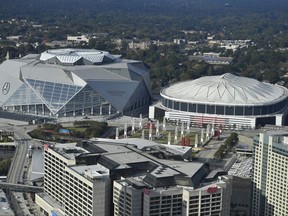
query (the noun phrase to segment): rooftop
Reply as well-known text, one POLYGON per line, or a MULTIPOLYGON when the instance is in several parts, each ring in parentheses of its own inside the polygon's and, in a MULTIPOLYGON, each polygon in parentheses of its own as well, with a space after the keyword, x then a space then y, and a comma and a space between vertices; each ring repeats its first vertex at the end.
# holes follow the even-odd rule
MULTIPOLYGON (((204 163, 194 162, 187 162, 182 159, 165 159, 165 157, 157 157, 157 154, 152 154, 148 151, 143 151, 135 147, 136 145, 131 140, 129 144, 125 143, 116 143, 120 140, 107 140, 107 142, 102 142, 99 140, 95 141, 84 142, 82 147, 71 144, 57 144, 51 147, 53 150, 61 154, 66 158, 76 161, 76 164, 69 167, 89 179, 105 179, 109 177, 109 172, 112 171, 122 173, 125 169, 125 175, 130 176, 136 176, 143 175, 146 183, 155 187, 155 185, 164 185, 169 183, 169 187, 176 184, 176 180, 172 180, 178 176, 182 176, 181 178, 189 179, 186 184, 192 183, 193 187, 198 185, 208 172, 207 167, 204 163), (77 165, 78 158, 82 163, 77 165), (87 162, 83 164, 83 160, 87 162)), ((161 144, 154 144, 157 146, 162 148, 161 144)), ((157 152, 157 147, 153 152, 153 153, 157 152)), ((145 141, 139 139, 140 143, 145 141)), ((141 147, 144 147, 144 143, 142 143, 141 147)), ((132 139, 136 142, 138 139, 132 139)), ((148 146, 152 143, 148 142, 148 146)), ((160 154, 162 150, 158 150, 160 154)), ((171 151, 170 154, 174 154, 171 151)))
MULTIPOLYGON (((77 156, 83 153, 89 153, 89 152, 82 148, 76 146, 76 143, 70 143, 68 144, 56 144, 56 148, 54 148, 55 151, 60 154, 64 157, 70 160, 74 160, 76 157, 77 156)), ((53 146, 54 145, 50 146, 53 147, 53 146)))
POLYGON ((268 83, 260 82, 254 79, 243 77, 241 77, 228 73, 218 76, 206 76, 195 80, 182 82, 174 84, 169 87, 165 88, 161 91, 161 95, 165 98, 171 99, 178 101, 201 103, 231 105, 241 105, 245 104, 250 105, 267 105, 282 101, 288 96, 288 91, 287 89, 277 85, 273 85, 268 83))
POLYGON ((231 175, 235 176, 248 178, 251 177, 251 172, 252 166, 253 160, 252 162, 252 157, 248 158, 246 158, 240 159, 234 163, 228 172, 229 175, 231 175))
POLYGON ((3 190, 0 190, 0 215, 3 216, 14 216, 14 214, 9 205, 6 195, 3 190))
POLYGON ((81 175, 84 175, 87 179, 94 180, 96 179, 100 180, 104 180, 109 179, 109 169, 106 168, 100 165, 93 165, 89 166, 83 165, 85 166, 74 166, 70 167, 71 169, 75 171, 81 175))
POLYGON ((97 50, 89 49, 57 49, 53 50, 48 50, 42 53, 39 60, 47 63, 62 64, 70 64, 74 65, 75 64, 80 65, 78 64, 87 65, 102 64, 110 62, 114 62, 116 59, 120 57, 121 56, 114 56, 109 53, 109 52, 97 50))

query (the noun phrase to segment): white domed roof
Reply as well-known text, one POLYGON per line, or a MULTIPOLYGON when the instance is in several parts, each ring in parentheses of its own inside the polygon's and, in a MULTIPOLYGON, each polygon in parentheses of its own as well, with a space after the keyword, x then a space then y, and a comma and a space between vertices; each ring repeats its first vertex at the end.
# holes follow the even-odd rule
POLYGON ((182 101, 194 103, 220 104, 233 105, 255 105, 272 104, 278 101, 280 101, 287 97, 288 93, 287 89, 283 87, 266 83, 260 82, 254 79, 242 77, 239 77, 229 73, 218 76, 208 76, 199 78, 195 80, 178 83, 166 88, 161 91, 161 95, 165 98, 170 99, 177 101, 182 101))

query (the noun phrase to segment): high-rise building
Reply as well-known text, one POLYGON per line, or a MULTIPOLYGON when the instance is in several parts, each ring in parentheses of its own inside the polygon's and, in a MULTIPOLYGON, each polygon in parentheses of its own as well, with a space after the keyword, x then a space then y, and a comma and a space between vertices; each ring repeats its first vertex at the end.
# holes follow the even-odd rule
POLYGON ((189 215, 193 216, 204 215, 230 215, 230 208, 231 182, 228 177, 223 176, 219 177, 218 181, 201 187, 194 188, 190 187, 181 187, 180 185, 171 187, 167 187, 149 188, 149 185, 142 183, 143 179, 139 177, 116 181, 114 183, 113 204, 114 202, 114 215, 117 216, 123 215, 136 216, 143 212, 143 216, 171 215, 176 216, 189 215))
POLYGON ((46 214, 52 214, 52 212, 56 215, 76 215, 80 216, 89 215, 105 216, 110 214, 110 201, 111 197, 110 193, 112 185, 109 176, 109 170, 101 165, 80 165, 76 156, 86 152, 82 148, 74 147, 71 149, 63 144, 63 148, 48 148, 45 150, 44 171, 44 186, 45 194, 38 194, 36 200, 38 204, 46 214))
POLYGON ((254 138, 253 151, 254 151, 253 172, 253 187, 252 204, 251 215, 256 216, 284 215, 288 215, 288 191, 287 193, 288 182, 288 131, 267 131, 260 134, 254 138))
POLYGON ((181 157, 192 151, 190 147, 181 147, 182 151, 171 151, 172 147, 168 145, 162 145, 141 140, 136 144, 121 143, 111 140, 105 142, 98 140, 74 144, 56 144, 45 149, 44 166, 44 193, 36 194, 36 202, 46 215, 85 216, 104 216, 115 215, 136 216, 141 215, 145 216, 188 215, 209 215, 226 216, 230 215, 231 179, 227 176, 223 175, 223 171, 211 170, 206 163, 184 161, 181 157))

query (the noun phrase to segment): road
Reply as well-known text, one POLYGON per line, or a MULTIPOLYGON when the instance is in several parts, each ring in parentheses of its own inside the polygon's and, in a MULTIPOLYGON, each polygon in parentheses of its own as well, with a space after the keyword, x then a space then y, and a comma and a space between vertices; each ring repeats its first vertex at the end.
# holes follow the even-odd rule
POLYGON ((14 138, 16 149, 9 171, 7 175, 6 185, 2 184, 1 187, 3 188, 7 187, 7 197, 9 197, 10 204, 12 205, 13 210, 17 216, 36 215, 42 215, 36 210, 37 214, 31 213, 31 208, 32 200, 28 202, 24 198, 24 194, 15 192, 16 191, 40 191, 40 188, 31 188, 26 185, 20 185, 16 183, 25 181, 23 180, 24 169, 27 162, 27 155, 30 145, 33 145, 34 141, 32 139, 24 130, 19 127, 14 126, 10 124, 5 122, 6 123, 0 122, 0 129, 5 131, 14 132, 14 138))
POLYGON ((26 161, 27 156, 29 147, 29 143, 32 139, 29 135, 22 131, 16 128, 14 128, 14 139, 16 146, 16 151, 7 176, 7 182, 9 183, 13 183, 15 184, 19 182, 23 182, 23 172, 26 161))

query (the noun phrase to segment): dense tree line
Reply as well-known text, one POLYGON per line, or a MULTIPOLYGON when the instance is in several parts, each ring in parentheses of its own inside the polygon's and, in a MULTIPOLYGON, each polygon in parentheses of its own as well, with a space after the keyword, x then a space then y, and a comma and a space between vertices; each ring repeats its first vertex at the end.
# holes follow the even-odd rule
POLYGON ((5 160, 1 160, 0 163, 0 175, 3 176, 7 176, 11 163, 11 159, 3 159, 5 160))
POLYGON ((84 131, 85 138, 99 137, 107 130, 108 126, 107 122, 88 121, 87 121, 77 121, 72 124, 76 127, 82 127, 86 128, 85 133, 84 131))
POLYGON ((287 35, 287 16, 288 5, 285 0, 277 0, 273 1, 267 0, 245 0, 241 1, 231 0, 220 0, 216 1, 210 0, 180 0, 176 1, 170 0, 130 0, 126 1, 108 0, 57 0, 48 1, 40 0, 13 1, 3 0, 0 9, 0 19, 9 19, 13 18, 30 20, 37 24, 43 24, 47 31, 32 28, 27 24, 13 27, 12 23, 2 22, 0 26, 0 30, 1 34, 23 34, 29 30, 33 40, 43 37, 60 39, 67 34, 75 34, 79 32, 107 32, 111 34, 131 38, 135 37, 142 38, 171 40, 178 34, 180 29, 214 32, 221 33, 222 37, 227 39, 244 39, 248 38, 267 45, 268 39, 273 39, 276 34, 279 39, 276 43, 285 45, 288 40, 283 40, 287 35))
MULTIPOLYGON (((237 50, 233 53, 227 55, 233 57, 233 62, 229 65, 211 65, 204 62, 194 61, 188 61, 187 55, 181 53, 180 49, 181 47, 175 45, 173 46, 165 46, 161 47, 153 46, 146 51, 140 50, 135 51, 131 50, 124 52, 125 57, 144 61, 150 67, 152 84, 152 88, 158 88, 174 82, 198 78, 202 76, 213 75, 220 75, 226 73, 233 73, 237 75, 254 78, 263 81, 267 81, 271 83, 275 83, 282 79, 286 84, 286 80, 282 77, 288 72, 288 50, 283 51, 272 49, 262 49, 257 46, 250 46, 252 47, 237 50)), ((204 52, 217 51, 217 49, 209 48, 209 49, 205 48, 198 48, 193 51, 204 52)), ((221 52, 225 55, 225 52, 221 52)))
POLYGON ((196 78, 206 75, 216 75, 228 72, 274 83, 280 80, 287 73, 288 51, 278 49, 288 47, 288 3, 284 0, 269 1, 247 0, 240 1, 234 0, 181 0, 177 1, 167 0, 130 0, 126 1, 106 0, 57 0, 47 1, 41 0, 13 1, 3 0, 0 10, 0 16, 3 20, 0 24, 0 37, 4 38, 11 35, 25 35, 24 40, 27 44, 16 47, 6 40, 1 40, 0 60, 4 60, 8 50, 12 59, 32 53, 40 53, 49 48, 42 44, 42 41, 65 40, 67 35, 71 34, 94 33, 108 33, 108 36, 94 38, 86 46, 78 45, 82 48, 93 48, 110 51, 115 54, 120 54, 125 58, 130 58, 144 61, 151 69, 152 88, 159 88, 173 82, 196 78), (128 50, 126 40, 156 40, 172 42, 173 38, 183 38, 194 41, 199 41, 199 45, 188 51, 183 52, 183 46, 179 45, 163 46, 152 46, 147 50, 128 50), (250 39, 254 42, 254 46, 233 52, 215 47, 204 46, 203 43, 210 34, 216 39, 250 39), (187 56, 196 53, 210 52, 220 52, 224 56, 234 57, 231 65, 221 66, 210 65, 203 62, 189 62, 187 56), (120 38, 124 40, 120 51, 111 41, 116 38, 120 38), (196 30, 193 34, 186 35, 179 30, 196 30), (42 24, 42 28, 34 28, 31 24, 42 24), (11 22, 6 20, 16 18, 19 21, 11 22), (38 42, 37 47, 30 44, 38 42))

